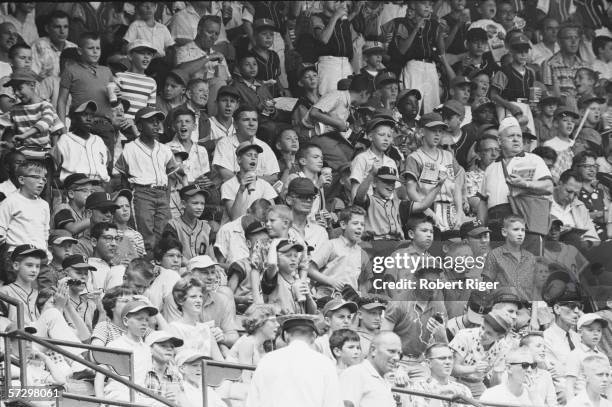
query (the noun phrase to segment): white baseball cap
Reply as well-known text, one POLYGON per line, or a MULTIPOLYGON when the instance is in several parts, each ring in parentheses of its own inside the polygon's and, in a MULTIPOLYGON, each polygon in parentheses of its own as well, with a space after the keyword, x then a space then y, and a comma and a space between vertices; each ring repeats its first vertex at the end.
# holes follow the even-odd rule
POLYGON ((608 323, 608 321, 599 315, 594 313, 588 313, 584 314, 578 319, 577 324, 577 329, 581 329, 583 326, 587 326, 593 323, 594 322, 599 321, 602 325, 603 328, 607 327, 608 323))
POLYGON ((182 349, 177 352, 175 357, 176 365, 180 367, 185 364, 189 364, 205 358, 210 359, 209 357, 202 353, 198 352, 193 349, 182 349))
POLYGON ((175 347, 179 347, 183 346, 184 342, 182 339, 178 338, 171 334, 165 331, 152 331, 146 336, 145 343, 150 346, 156 343, 161 343, 171 341, 175 347))
POLYGON ((512 116, 503 119, 500 123, 498 130, 500 136, 505 135, 505 133, 508 133, 511 129, 514 130, 518 130, 518 132, 522 134, 521 126, 516 118, 512 116))
POLYGON ((213 260, 210 256, 206 255, 199 255, 201 256, 196 256, 190 259, 187 264, 187 268, 190 273, 193 269, 198 269, 207 268, 219 264, 213 260))

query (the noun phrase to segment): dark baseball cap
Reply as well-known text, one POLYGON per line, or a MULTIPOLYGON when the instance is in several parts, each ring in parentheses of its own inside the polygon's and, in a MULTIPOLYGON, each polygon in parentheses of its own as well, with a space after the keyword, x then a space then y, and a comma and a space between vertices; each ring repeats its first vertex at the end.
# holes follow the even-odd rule
POLYGON ((524 128, 522 133, 522 137, 531 140, 537 140, 537 136, 531 133, 531 132, 528 128, 524 128))
POLYGON ((456 76, 450 80, 450 86, 451 88, 464 85, 470 85, 471 87, 472 81, 470 80, 465 76, 457 75, 459 76, 456 76))
POLYGON ((246 151, 250 149, 254 149, 256 151, 260 154, 263 153, 263 148, 257 144, 247 140, 239 144, 237 148, 236 149, 236 156, 239 156, 246 151))
POLYGON ((290 314, 288 315, 283 315, 278 317, 278 321, 281 326, 281 331, 284 332, 291 329, 295 327, 305 327, 309 328, 313 330, 313 332, 318 333, 318 330, 315 323, 316 319, 315 315, 303 314, 290 314))
POLYGON ((132 192, 128 189, 122 189, 112 194, 112 200, 115 201, 120 197, 122 196, 125 197, 130 203, 132 200, 133 195, 132 192))
POLYGON ((135 121, 138 122, 142 120, 146 120, 152 118, 152 117, 156 117, 160 118, 161 121, 165 120, 166 116, 163 112, 155 108, 147 106, 137 111, 135 117, 135 121))
POLYGON ((88 108, 94 112, 98 111, 97 110, 97 105, 93 100, 89 100, 87 101, 80 104, 81 105, 72 106, 70 110, 70 115, 81 113, 85 112, 88 108))
POLYGON ((90 179, 86 174, 80 173, 75 173, 67 176, 64 180, 63 184, 65 189, 69 189, 73 187, 88 184, 98 185, 100 181, 90 179))
POLYGON ((114 108, 121 104, 123 108, 123 111, 126 112, 128 111, 131 105, 129 101, 123 98, 117 98, 117 100, 113 102, 110 103, 112 109, 113 108, 114 108))
POLYGON ((376 176, 376 177, 384 180, 393 181, 399 181, 399 180, 396 169, 388 166, 383 166, 378 169, 376 176))
POLYGON ((200 194, 207 198, 209 197, 209 192, 204 189, 200 188, 201 187, 197 184, 192 184, 182 188, 179 192, 181 199, 185 199, 189 197, 191 197, 197 194, 200 194))
POLYGON ((421 100, 422 98, 421 92, 417 89, 404 89, 399 92, 397 99, 397 104, 399 105, 403 99, 411 95, 415 96, 417 100, 421 100))
POLYGON ((277 246, 277 251, 283 253, 285 253, 292 249, 296 249, 298 252, 302 252, 304 249, 303 245, 297 242, 292 241, 288 240, 285 239, 280 241, 277 246))
POLYGON ((390 72, 384 72, 379 74, 378 74, 375 79, 375 87, 378 89, 383 86, 389 83, 399 83, 397 76, 394 73, 390 72))
POLYGON ((381 54, 385 53, 385 48, 383 43, 376 41, 367 41, 362 47, 362 53, 363 55, 367 55, 376 53, 381 54))
POLYGON ((432 112, 423 115, 420 120, 421 127, 430 128, 428 129, 439 127, 443 127, 444 129, 448 129, 448 125, 443 121, 442 116, 438 113, 432 112))
POLYGON ((288 194, 301 195, 314 195, 318 193, 318 188, 316 188, 313 182, 307 178, 299 177, 294 179, 289 183, 288 190, 288 194))
POLYGON ((482 324, 484 314, 488 311, 487 307, 486 294, 485 292, 477 290, 473 290, 470 295, 467 305, 467 311, 466 315, 468 320, 472 323, 478 325, 482 324))
POLYGON ((562 118, 568 116, 578 119, 580 118, 580 115, 572 108, 566 106, 562 106, 558 108, 557 108, 554 113, 554 118, 557 119, 562 118))
POLYGON ((373 130, 377 127, 381 125, 385 125, 389 126, 393 128, 397 125, 397 123, 393 118, 380 116, 379 117, 375 117, 366 123, 366 132, 369 132, 373 130))
POLYGON ((481 97, 477 99, 472 103, 471 108, 472 112, 476 112, 481 109, 488 107, 493 108, 495 108, 496 105, 489 98, 485 97, 481 97))
POLYGON ((11 254, 11 260, 15 262, 18 257, 24 256, 28 256, 40 258, 42 260, 46 259, 47 255, 46 251, 38 248, 30 244, 20 245, 15 247, 11 254))
POLYGON ((602 97, 597 96, 593 94, 585 94, 578 99, 578 107, 582 109, 586 107, 592 103, 604 104, 606 101, 606 99, 602 97))
POLYGON ((86 201, 85 205, 86 209, 94 209, 111 208, 115 210, 119 207, 113 200, 110 194, 103 192, 95 192, 90 194, 86 201))
POLYGON ((460 230, 460 238, 473 237, 478 237, 484 233, 489 233, 490 229, 486 226, 482 224, 479 220, 476 219, 471 221, 465 222, 461 225, 460 230))
POLYGON ((515 287, 501 287, 494 291, 489 294, 489 307, 499 303, 515 303, 521 308, 523 307, 525 302, 518 293, 515 287))
POLYGON ((189 79, 187 73, 180 69, 174 69, 169 72, 167 76, 171 76, 180 83, 185 86, 186 86, 189 81, 189 79))
POLYGON ((238 100, 242 99, 241 98, 240 94, 236 88, 232 86, 226 85, 220 88, 217 94, 217 100, 219 100, 220 96, 225 95, 227 95, 233 97, 238 100))
POLYGON ((467 42, 482 41, 488 41, 488 35, 487 31, 482 28, 472 28, 467 31, 465 38, 467 42))
POLYGON ((253 23, 253 28, 256 32, 261 31, 267 29, 275 31, 277 28, 273 20, 266 18, 259 18, 261 19, 256 19, 253 23))
POLYGON ((250 236, 254 234, 268 231, 264 223, 251 216, 248 215, 242 218, 242 226, 246 237, 250 236))
POLYGON ((34 72, 31 69, 23 68, 21 69, 17 69, 10 74, 10 79, 3 85, 6 87, 16 86, 24 82, 39 82, 39 76, 34 72))
POLYGON ((317 69, 316 65, 312 64, 303 64, 298 68, 297 75, 298 80, 302 78, 305 73, 309 71, 316 72, 318 72, 317 69))
POLYGON ((74 244, 78 243, 77 239, 74 238, 71 233, 64 229, 56 229, 51 232, 48 241, 50 245, 60 245, 67 241, 71 242, 74 244))
POLYGON ((509 44, 510 48, 514 48, 515 49, 524 47, 531 48, 531 45, 529 39, 523 34, 519 34, 514 36, 509 40, 509 44))
POLYGON ((65 258, 62 263, 62 268, 66 269, 70 267, 77 269, 86 269, 94 271, 97 270, 96 268, 87 263, 85 257, 79 254, 74 254, 65 258))
POLYGON ((457 100, 451 99, 449 100, 448 100, 443 104, 442 108, 449 110, 454 113, 458 115, 464 115, 465 113, 465 106, 457 100))
POLYGON ((358 309, 357 303, 350 301, 346 301, 341 298, 334 298, 326 303, 322 310, 323 316, 327 316, 331 312, 336 311, 342 308, 346 308, 352 313, 356 313, 358 309))

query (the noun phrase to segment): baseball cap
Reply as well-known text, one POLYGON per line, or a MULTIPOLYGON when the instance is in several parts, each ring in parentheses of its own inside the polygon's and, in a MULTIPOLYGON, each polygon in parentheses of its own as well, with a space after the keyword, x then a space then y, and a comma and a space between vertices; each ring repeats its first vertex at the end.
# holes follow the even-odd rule
POLYGON ((478 237, 484 233, 490 232, 490 229, 477 219, 471 221, 465 222, 461 225, 460 230, 460 238, 473 237, 478 237))
POLYGON ((291 314, 279 316, 277 319, 281 327, 281 332, 286 331, 294 327, 301 326, 311 328, 315 333, 319 333, 315 323, 316 317, 312 315, 306 314, 291 314))
POLYGON ((115 210, 119 207, 112 199, 111 195, 107 193, 103 192, 94 192, 89 195, 86 201, 85 205, 86 209, 94 209, 111 208, 115 210))
POLYGON ((523 34, 513 36, 509 41, 509 44, 510 48, 515 48, 526 47, 531 48, 531 45, 529 39, 523 34))
POLYGON ((249 223, 244 224, 243 228, 245 236, 247 237, 260 232, 267 231, 267 229, 265 225, 260 221, 254 218, 250 219, 247 219, 243 218, 244 221, 249 223))
POLYGON ((472 103, 471 108, 472 112, 476 112, 480 109, 487 107, 495 108, 495 105, 489 98, 485 97, 481 97, 477 99, 472 103))
POLYGON ((171 148, 172 152, 174 156, 179 158, 183 160, 183 161, 187 160, 189 156, 188 152, 184 151, 185 150, 180 150, 176 148, 171 148))
POLYGON ((74 254, 65 258, 62 262, 62 268, 66 269, 70 267, 78 269, 88 269, 94 271, 98 269, 88 264, 84 256, 79 254, 74 254))
POLYGON ((486 293, 478 290, 473 290, 470 295, 467 305, 467 312, 466 314, 468 321, 474 324, 481 325, 483 320, 483 316, 486 310, 486 293))
POLYGON ((17 258, 21 256, 28 256, 37 257, 41 259, 47 259, 47 253, 43 250, 36 247, 30 244, 24 244, 18 246, 12 251, 11 256, 11 261, 16 261, 17 258))
POLYGON ((580 329, 585 326, 588 326, 597 321, 601 323, 603 328, 605 328, 608 326, 608 322, 606 319, 595 313, 587 313, 583 315, 578 319, 577 324, 577 329, 580 329))
POLYGON ((513 287, 501 287, 494 291, 489 294, 489 306, 491 307, 496 304, 501 303, 512 303, 517 304, 519 308, 523 307, 524 302, 519 295, 517 290, 513 287))
POLYGON ((165 120, 165 114, 161 111, 152 107, 145 107, 136 112, 135 116, 135 120, 136 122, 140 121, 144 119, 149 119, 153 117, 160 117, 160 120, 165 120))
POLYGON ((415 96, 417 100, 421 100, 422 96, 419 90, 417 89, 404 89, 399 92, 397 99, 397 104, 399 105, 402 100, 406 97, 413 95, 415 96))
POLYGON ((191 349, 185 348, 181 348, 176 354, 175 358, 176 366, 181 366, 185 364, 190 364, 202 359, 211 359, 204 354, 191 349))
POLYGON ((369 132, 373 130, 378 126, 383 125, 387 125, 391 127, 395 127, 397 124, 397 122, 391 118, 387 117, 376 117, 367 122, 366 127, 366 132, 369 132))
POLYGON ((195 269, 201 269, 208 268, 212 266, 218 265, 218 263, 213 260, 210 256, 206 255, 200 255, 192 258, 188 261, 187 266, 187 270, 191 271, 195 269))
POLYGON ((82 113, 86 111, 88 108, 94 112, 98 111, 97 110, 97 105, 94 101, 90 100, 87 101, 79 105, 71 107, 70 111, 70 115, 78 113, 82 113))
POLYGON ((577 103, 579 108, 583 108, 595 102, 599 104, 602 104, 606 102, 606 99, 602 97, 597 96, 593 94, 585 94, 579 98, 577 103))
POLYGON ((60 245, 68 240, 74 244, 78 243, 78 241, 72 237, 72 234, 66 230, 62 229, 54 229, 50 234, 48 242, 49 242, 49 245, 60 245))
POLYGON ((542 89, 542 96, 540 102, 541 106, 542 105, 558 104, 557 105, 561 104, 561 100, 559 97, 555 96, 550 92, 546 89, 542 89))
POLYGON ((496 332, 505 334, 511 330, 513 322, 510 316, 507 312, 499 310, 491 310, 488 314, 484 315, 483 320, 489 324, 496 332))
POLYGON ((185 86, 186 86, 189 81, 187 73, 180 69, 172 69, 168 74, 168 76, 172 76, 174 78, 180 83, 185 86))
POLYGON ((378 89, 386 84, 391 83, 397 83, 399 82, 396 75, 394 73, 390 72, 385 72, 378 74, 375 79, 375 87, 378 89))
POLYGON ((562 106, 558 108, 557 108, 554 113, 554 118, 557 119, 562 118, 568 116, 570 116, 576 119, 580 119, 580 115, 572 108, 566 106, 562 106))
POLYGON ((381 166, 378 170, 376 177, 384 180, 393 181, 399 181, 399 179, 397 175, 397 170, 394 168, 386 166, 381 166))
POLYGON ((443 123, 442 116, 438 113, 432 112, 423 115, 420 120, 421 127, 430 128, 443 127, 444 129, 448 129, 448 125, 444 122, 443 123))
POLYGON ((197 194, 200 194, 207 198, 209 197, 209 192, 204 189, 200 188, 201 187, 197 184, 191 184, 180 189, 179 194, 182 200, 188 197, 191 197, 197 194))
POLYGON ((231 96, 239 100, 241 99, 240 93, 233 86, 225 85, 219 89, 219 90, 217 94, 217 100, 219 99, 221 95, 226 95, 231 96))
POLYGON ((465 113, 465 106, 458 101, 453 99, 450 99, 445 102, 442 106, 444 108, 449 110, 458 115, 464 115, 465 113))
POLYGON ((482 41, 488 42, 488 35, 487 31, 482 28, 472 28, 467 31, 465 38, 467 42, 482 41))
POLYGON ((121 104, 123 108, 123 111, 126 112, 128 111, 131 105, 129 101, 123 98, 119 97, 117 100, 110 103, 112 109, 120 105, 121 104))
POLYGON ((465 76, 457 75, 459 76, 456 76, 450 80, 450 88, 465 85, 471 85, 472 82, 465 76))
POLYGON ((528 128, 524 128, 522 134, 523 138, 525 138, 531 140, 537 140, 537 136, 531 133, 531 132, 528 128))
POLYGON ((77 186, 87 184, 95 184, 95 185, 99 184, 99 181, 90 179, 86 174, 80 173, 75 173, 67 176, 64 180, 63 184, 65 189, 69 189, 74 186, 77 186))
POLYGON ((150 42, 144 39, 137 39, 129 43, 127 50, 128 53, 142 49, 144 50, 148 50, 156 54, 157 50, 152 46, 150 42))
POLYGON ((131 301, 125 304, 121 314, 121 319, 122 319, 130 314, 133 314, 144 310, 148 312, 149 316, 153 316, 159 313, 157 308, 143 301, 139 300, 134 300, 136 301, 131 301))
POLYGON ((146 336, 145 343, 150 346, 156 343, 161 343, 170 341, 175 347, 179 347, 183 346, 184 342, 183 340, 165 331, 160 330, 156 331, 152 331, 146 336))
POLYGON ((501 120, 498 130, 500 136, 508 132, 513 129, 517 129, 522 133, 521 127, 518 121, 515 117, 511 116, 512 117, 505 117, 505 118, 501 120))
POLYGON ((364 298, 362 297, 359 301, 359 308, 366 310, 371 310, 381 308, 386 309, 388 301, 388 299, 384 299, 380 296, 374 295, 369 297, 364 298))
POLYGON ((112 194, 112 200, 115 201, 120 197, 122 196, 126 198, 127 200, 131 202, 133 197, 132 192, 128 189, 122 189, 112 194))
POLYGON ((259 18, 261 19, 256 19, 253 23, 253 28, 257 33, 257 31, 261 31, 267 29, 276 30, 276 26, 274 22, 270 19, 266 18, 259 18))
POLYGON ((257 144, 256 144, 248 140, 241 143, 240 143, 236 149, 236 156, 239 156, 244 152, 249 149, 253 149, 257 151, 260 155, 263 152, 263 148, 257 144))
POLYGON ((107 58, 107 65, 111 68, 113 68, 121 72, 129 70, 131 67, 131 62, 127 56, 119 54, 115 54, 107 58))
POLYGON ((385 51, 384 45, 380 42, 376 41, 366 41, 364 45, 362 47, 362 54, 365 55, 376 53, 384 53, 385 51))
POLYGON ((23 68, 21 69, 17 69, 10 74, 10 78, 4 85, 4 87, 9 87, 18 85, 23 82, 38 82, 40 77, 30 69, 23 68))
POLYGON ((304 248, 302 245, 297 242, 293 242, 288 240, 282 240, 278 243, 277 247, 277 251, 283 253, 285 253, 292 249, 296 249, 299 252, 303 252, 304 248))
POLYGON ((289 183, 288 190, 288 194, 301 195, 314 195, 318 193, 318 190, 310 179, 306 178, 299 177, 294 179, 289 183))
POLYGON ((341 298, 334 298, 325 304, 323 308, 323 316, 327 316, 331 312, 336 311, 342 308, 346 308, 352 313, 357 312, 358 308, 357 304, 351 301, 346 301, 341 298))

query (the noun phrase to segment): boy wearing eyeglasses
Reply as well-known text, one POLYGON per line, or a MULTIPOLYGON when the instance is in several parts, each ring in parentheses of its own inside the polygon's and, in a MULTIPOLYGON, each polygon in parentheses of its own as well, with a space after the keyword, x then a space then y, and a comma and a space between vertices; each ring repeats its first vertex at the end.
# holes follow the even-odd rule
POLYGON ((608 321, 597 314, 592 313, 582 314, 576 325, 581 339, 580 343, 577 343, 575 349, 570 352, 567 359, 565 383, 567 398, 569 402, 580 392, 585 389, 585 373, 582 367, 582 362, 587 356, 594 355, 605 355, 599 346, 602 338, 602 331, 608 327, 608 321))
POLYGON ((89 212, 86 208, 86 201, 90 195, 94 192, 94 187, 98 186, 98 182, 90 179, 86 174, 80 173, 69 174, 64 180, 63 183, 68 202, 59 204, 56 208, 53 215, 53 225, 55 230, 64 230, 70 233, 76 239, 83 237, 88 231, 91 226, 91 221, 89 212))

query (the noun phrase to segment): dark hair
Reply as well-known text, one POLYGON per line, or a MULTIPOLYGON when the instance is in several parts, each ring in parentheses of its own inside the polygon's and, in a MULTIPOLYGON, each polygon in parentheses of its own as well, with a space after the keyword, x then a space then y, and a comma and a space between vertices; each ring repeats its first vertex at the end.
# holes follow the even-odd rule
POLYGON ((358 334, 354 331, 350 329, 341 329, 334 331, 331 335, 329 339, 330 349, 332 352, 333 356, 337 359, 336 355, 334 354, 333 350, 337 348, 341 350, 346 342, 360 342, 360 338, 358 334))
POLYGON ((32 48, 28 45, 27 44, 22 42, 18 42, 9 49, 8 54, 9 58, 12 59, 14 58, 16 54, 20 49, 24 49, 31 50, 32 48))
POLYGON ((344 222, 345 224, 349 222, 353 215, 358 215, 365 216, 366 214, 365 210, 362 207, 355 205, 351 206, 349 206, 339 212, 338 217, 338 221, 340 222, 344 222))
POLYGON ((599 57, 599 50, 607 45, 607 43, 612 42, 612 37, 606 36, 596 36, 592 43, 592 48, 594 53, 596 57, 599 57))
POLYGON ((171 236, 168 236, 163 238, 159 241, 155 247, 154 252, 154 260, 161 261, 163 257, 169 250, 176 249, 182 253, 183 247, 182 243, 178 240, 171 236))
POLYGON ((307 153, 312 149, 316 148, 322 151, 321 147, 315 144, 311 143, 306 143, 301 145, 300 146, 300 147, 296 153, 295 159, 298 163, 299 165, 299 160, 302 158, 306 158, 307 153))
POLYGON ((91 232, 91 237, 97 239, 99 239, 103 232, 110 229, 115 229, 117 230, 118 228, 116 224, 111 222, 99 222, 92 227, 91 232))
POLYGON ((368 91, 369 93, 370 87, 369 79, 363 75, 359 74, 353 77, 348 88, 349 91, 358 92, 368 91))
POLYGON ((195 114, 192 110, 185 108, 178 107, 172 114, 173 116, 173 121, 175 122, 179 116, 184 115, 190 115, 195 122, 195 114))
POLYGON ((582 32, 582 30, 580 26, 574 23, 564 23, 560 25, 557 35, 558 38, 561 39, 564 31, 571 30, 577 30, 580 35, 582 32))
POLYGON ((434 228, 435 226, 435 222, 432 217, 422 214, 417 214, 409 217, 406 222, 406 230, 408 231, 412 230, 413 231, 421 224, 426 223, 430 223, 434 228))
POLYGON ((445 107, 443 106, 440 110, 441 115, 443 119, 444 120, 448 120, 452 118, 454 116, 461 116, 460 114, 453 110, 447 107, 445 107))
POLYGON ((599 73, 595 71, 592 69, 585 67, 581 67, 576 70, 575 77, 576 77, 582 72, 586 72, 590 79, 596 82, 599 78, 599 73))
POLYGON ((562 173, 561 174, 559 178, 559 183, 563 183, 564 184, 568 182, 571 178, 575 179, 576 181, 580 180, 578 173, 571 169, 570 169, 568 170, 567 170, 562 173))
POLYGON ((236 57, 236 64, 237 66, 241 65, 244 61, 245 59, 250 58, 256 58, 255 54, 253 52, 247 51, 248 52, 238 53, 238 55, 236 57))
POLYGON ((194 79, 190 79, 187 84, 186 87, 187 90, 190 90, 201 83, 205 83, 207 84, 209 83, 205 80, 201 78, 192 78, 194 79))
POLYGON ((130 274, 135 273, 140 273, 142 277, 147 280, 151 280, 155 277, 153 264, 150 262, 143 258, 135 258, 130 261, 126 269, 124 276, 124 280, 127 280, 130 274))
POLYGON ((100 37, 98 33, 92 32, 84 32, 79 36, 78 41, 78 47, 82 47, 86 40, 100 40, 100 37))
POLYGON ((202 17, 201 17, 198 23, 196 32, 199 33, 204 27, 207 22, 212 22, 217 24, 222 25, 222 21, 220 17, 215 15, 206 15, 202 17))
POLYGON ((431 358, 434 349, 444 348, 449 349, 450 349, 449 345, 446 343, 441 343, 437 342, 439 343, 434 343, 428 346, 425 351, 424 354, 427 359, 431 358))
POLYGON ((526 334, 521 338, 519 343, 519 347, 526 347, 532 342, 533 338, 540 337, 538 338, 543 338, 543 333, 538 331, 533 331, 535 332, 530 332, 526 334))
POLYGON ((201 289, 199 290, 203 290, 203 285, 201 281, 196 278, 187 276, 183 278, 176 282, 172 290, 172 295, 175 302, 179 311, 182 311, 182 305, 187 297, 187 293, 191 288, 196 287, 201 289))
POLYGON ((35 305, 37 310, 40 312, 49 299, 54 296, 57 291, 56 287, 50 286, 52 287, 47 287, 39 291, 38 295, 35 301, 35 305))
POLYGON ((493 140, 498 142, 498 138, 495 136, 491 134, 487 134, 480 136, 480 137, 474 146, 474 151, 476 152, 480 152, 481 150, 481 143, 485 140, 493 140))
POLYGON ((527 224, 523 216, 516 214, 511 214, 506 216, 503 219, 503 226, 504 228, 508 227, 511 223, 515 222, 519 222, 523 224, 523 225, 527 224))
POLYGON ((52 21, 58 19, 63 19, 63 18, 67 19, 69 24, 70 24, 70 16, 65 12, 61 10, 54 10, 54 11, 50 13, 47 17, 47 24, 51 24, 52 21))
POLYGON ((102 301, 103 308, 109 320, 112 320, 113 316, 113 309, 116 305, 118 297, 134 295, 137 293, 133 289, 122 285, 110 288, 109 290, 105 292, 102 301))
POLYGON ((597 159, 597 156, 593 153, 590 151, 586 150, 578 153, 573 157, 572 161, 572 165, 571 169, 574 170, 577 166, 586 162, 587 158, 591 158, 595 160, 597 159))
POLYGON ((532 153, 537 155, 543 159, 547 159, 552 160, 554 164, 556 162, 558 157, 557 153, 553 148, 545 146, 542 146, 535 148, 532 153))
POLYGON ((254 112, 259 116, 257 109, 253 106, 245 104, 241 104, 235 111, 233 116, 234 120, 237 120, 243 112, 254 112))

